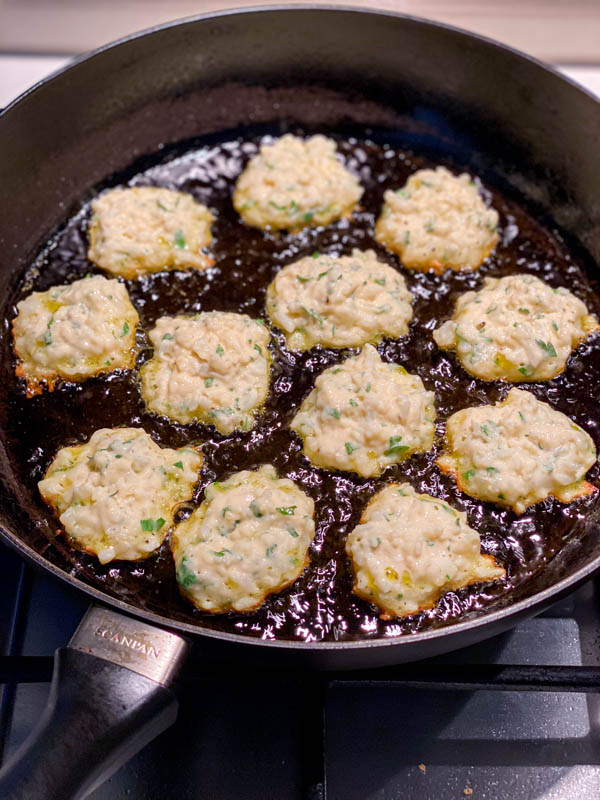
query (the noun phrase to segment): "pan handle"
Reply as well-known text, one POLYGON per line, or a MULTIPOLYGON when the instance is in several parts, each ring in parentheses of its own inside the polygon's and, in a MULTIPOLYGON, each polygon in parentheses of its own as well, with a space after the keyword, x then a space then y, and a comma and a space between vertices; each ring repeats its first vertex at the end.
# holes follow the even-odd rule
POLYGON ((5 800, 78 800, 88 795, 145 745, 175 721, 178 703, 170 688, 189 650, 189 644, 179 636, 101 607, 91 606, 67 647, 56 651, 53 677, 47 706, 35 730, 0 773, 0 797, 5 800))

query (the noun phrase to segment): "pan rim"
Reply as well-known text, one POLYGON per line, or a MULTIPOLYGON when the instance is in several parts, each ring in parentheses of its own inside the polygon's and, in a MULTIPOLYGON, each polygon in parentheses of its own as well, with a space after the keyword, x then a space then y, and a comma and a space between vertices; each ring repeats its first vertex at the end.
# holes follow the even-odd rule
POLYGON ((0 538, 34 567, 40 568, 75 589, 83 592, 94 599, 142 621, 187 634, 232 643, 294 651, 324 652, 331 651, 364 651, 382 647, 396 647, 444 639, 450 643, 454 637, 466 631, 475 632, 487 626, 494 627, 501 623, 505 623, 497 632, 510 627, 509 621, 522 615, 534 616, 600 572, 600 555, 586 565, 543 590, 496 611, 484 612, 475 619, 459 621, 421 632, 369 639, 357 639, 345 641, 307 641, 283 639, 267 639, 217 630, 181 621, 139 608, 106 593, 51 563, 3 526, 0 529, 0 538))
POLYGON ((506 52, 552 75, 570 86, 597 104, 600 104, 600 98, 594 93, 572 78, 566 75, 553 66, 512 46, 481 34, 470 31, 462 27, 410 14, 384 9, 369 8, 368 6, 322 3, 292 3, 283 5, 276 4, 236 7, 182 17, 171 21, 155 25, 126 35, 86 52, 77 55, 61 67, 53 71, 22 92, 0 111, 0 119, 10 112, 14 107, 39 89, 70 70, 108 51, 138 39, 173 28, 208 20, 252 14, 263 14, 273 12, 318 12, 323 11, 347 14, 357 14, 380 17, 388 17, 405 20, 419 25, 448 31, 472 40, 477 40, 492 48, 506 52))
MULTIPOLYGON (((304 641, 281 639, 266 639, 211 629, 181 621, 139 608, 108 594, 53 564, 4 526, 0 526, 0 538, 28 562, 90 597, 138 619, 194 636, 232 643, 290 651, 324 652, 331 651, 366 651, 383 647, 408 647, 430 641, 445 640, 448 644, 447 650, 451 650, 453 639, 468 631, 474 634, 473 641, 486 635, 477 636, 477 632, 486 627, 502 630, 510 626, 510 621, 523 615, 532 616, 581 584, 600 572, 600 556, 545 589, 496 611, 484 612, 478 618, 454 622, 432 630, 392 637, 345 641, 304 641)), ((135 40, 173 28, 208 20, 245 15, 290 12, 332 12, 343 15, 351 14, 398 18, 422 26, 451 32, 467 39, 481 42, 488 47, 507 53, 554 77, 589 99, 596 105, 600 105, 600 99, 593 93, 555 68, 519 50, 490 38, 452 25, 386 9, 373 9, 362 6, 334 5, 326 3, 295 3, 282 5, 239 7, 193 15, 144 29, 77 56, 62 67, 31 86, 12 101, 0 113, 0 120, 16 106, 45 86, 80 65, 106 52, 135 40)))

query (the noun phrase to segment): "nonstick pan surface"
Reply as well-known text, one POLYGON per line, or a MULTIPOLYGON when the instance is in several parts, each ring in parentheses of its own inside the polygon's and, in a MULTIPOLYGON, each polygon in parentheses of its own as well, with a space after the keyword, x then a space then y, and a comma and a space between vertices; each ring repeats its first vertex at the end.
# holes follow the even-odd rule
MULTIPOLYGON (((472 380, 431 342, 432 323, 449 316, 457 293, 480 284, 481 276, 526 271, 572 289, 599 315, 599 293, 591 250, 597 247, 589 210, 580 207, 587 190, 580 168, 564 174, 564 161, 544 164, 553 155, 540 147, 539 162, 526 151, 533 131, 514 117, 527 114, 519 81, 544 93, 548 82, 599 125, 599 106, 565 81, 520 56, 435 25, 358 12, 305 10, 219 16, 153 32, 108 49, 55 78, 5 114, 0 133, 25 132, 20 161, 9 166, 8 185, 19 176, 32 210, 17 231, 13 212, 3 224, 16 257, 4 262, 4 317, 11 320, 14 302, 29 291, 72 280, 95 269, 85 258, 89 198, 103 187, 130 181, 182 188, 215 210, 215 268, 208 274, 164 273, 127 286, 147 330, 160 314, 219 309, 262 315, 265 288, 280 265, 312 252, 348 253, 353 246, 371 247, 374 220, 385 188, 401 185, 412 170, 438 162, 479 173, 501 218, 502 243, 489 263, 476 275, 405 275, 417 301, 409 339, 381 344, 382 355, 419 373, 428 388, 435 389, 440 422, 458 408, 503 397, 508 386, 472 380), (298 236, 266 235, 243 228, 230 205, 231 186, 262 136, 286 132, 324 132, 338 138, 340 149, 367 189, 357 219, 298 236), (349 54, 361 38, 364 20, 390 44, 386 24, 397 25, 402 63, 377 70, 374 42, 365 74, 353 81, 349 54), (432 94, 429 72, 407 82, 408 46, 418 62, 428 36, 450 70, 432 94), (25 127, 50 110, 51 96, 76 118, 72 133, 57 119, 59 130, 46 141, 25 127), (472 92, 486 82, 498 91, 502 69, 514 80, 506 95, 514 97, 513 113, 490 91, 474 116, 472 92), (298 23, 310 27, 315 19, 329 59, 297 36, 298 23), (492 141, 490 125, 495 114, 513 131, 492 141), (164 86, 165 58, 172 66, 178 49, 176 85, 164 86), (285 55, 272 41, 276 29, 296 45, 285 55), (221 77, 203 75, 192 55, 199 52, 221 77), (29 147, 41 174, 36 179, 22 150, 29 147), (480 64, 480 72, 466 87, 466 65, 480 64), (227 61, 233 36, 241 63, 227 61), (98 101, 108 85, 113 89, 111 105, 98 101), (297 65, 304 58, 310 66, 299 83, 297 65), (326 18, 346 30, 333 38, 326 18), (75 104, 87 89, 91 110, 75 104), (276 67, 270 73, 266 52, 271 46, 276 67), (214 36, 223 36, 223 48, 215 52, 214 36), (162 77, 153 91, 149 74, 162 77)), ((152 621, 221 639, 316 653, 322 662, 356 666, 418 658, 490 635, 547 603, 597 570, 598 505, 594 497, 567 506, 549 500, 519 517, 465 497, 433 466, 436 450, 387 472, 381 481, 368 481, 311 468, 286 424, 318 373, 341 358, 332 350, 314 350, 300 357, 288 352, 275 336, 273 391, 255 432, 222 438, 199 426, 179 427, 146 414, 133 375, 116 375, 69 386, 28 401, 13 377, 8 326, 4 326, 1 401, 4 536, 24 554, 97 597, 152 621), (75 552, 57 534, 58 528, 37 496, 36 484, 58 447, 86 439, 98 427, 139 423, 162 444, 204 443, 205 467, 195 503, 210 480, 268 461, 304 486, 316 501, 318 530, 311 566, 297 583, 252 615, 202 616, 178 596, 168 548, 144 563, 99 567, 93 559, 75 552), (467 510, 488 552, 494 552, 508 569, 508 584, 447 594, 436 610, 400 622, 381 622, 375 610, 351 595, 351 578, 342 543, 373 491, 390 479, 406 480, 467 510)), ((528 388, 586 428, 600 445, 596 423, 600 366, 597 342, 592 339, 574 355, 565 376, 528 388)), ((150 355, 142 334, 140 364, 150 355)), ((596 466, 588 477, 598 484, 596 466)))

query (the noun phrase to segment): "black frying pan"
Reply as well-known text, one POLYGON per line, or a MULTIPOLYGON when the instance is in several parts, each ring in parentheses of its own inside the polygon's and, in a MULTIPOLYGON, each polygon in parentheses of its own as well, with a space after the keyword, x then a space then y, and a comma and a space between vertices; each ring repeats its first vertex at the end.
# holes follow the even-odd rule
MULTIPOLYGON (((2 317, 10 320, 18 283, 43 242, 107 176, 127 169, 136 159, 176 142, 249 126, 295 126, 305 130, 376 130, 443 153, 477 173, 490 175, 506 196, 516 195, 542 218, 553 219, 584 263, 600 259, 600 206, 597 200, 597 176, 600 172, 600 104, 582 90, 532 60, 485 40, 431 23, 386 14, 336 9, 289 8, 212 15, 151 31, 95 53, 37 87, 4 112, 0 121, 0 185, 5 195, 0 223, 2 317)), ((199 616, 189 619, 143 602, 134 592, 114 592, 67 556, 65 546, 50 536, 47 519, 28 482, 21 479, 15 458, 15 421, 9 396, 14 387, 7 322, 4 329, 0 414, 3 430, 0 452, 0 521, 2 538, 25 557, 115 610, 94 607, 67 649, 59 651, 50 707, 37 735, 3 775, 2 796, 33 798, 83 796, 174 718, 175 701, 168 687, 186 651, 185 643, 156 625, 199 637, 203 654, 269 664, 346 668, 373 667, 432 656, 494 635, 539 611, 598 571, 600 564, 598 512, 592 504, 569 517, 563 545, 534 576, 484 608, 475 608, 459 622, 401 636, 319 641, 266 640, 211 626, 199 616)), ((590 404, 599 403, 599 386, 586 384, 590 404)))

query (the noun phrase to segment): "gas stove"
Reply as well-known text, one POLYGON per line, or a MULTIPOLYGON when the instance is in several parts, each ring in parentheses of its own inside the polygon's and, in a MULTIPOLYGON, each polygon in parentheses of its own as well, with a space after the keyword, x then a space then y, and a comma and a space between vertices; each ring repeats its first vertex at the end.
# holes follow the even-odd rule
MULTIPOLYGON (((178 721, 90 796, 94 800, 162 800, 176 796, 180 800, 262 800, 266 798, 318 800, 441 800, 470 797, 474 800, 583 800, 600 796, 600 581, 587 585, 540 616, 519 625, 515 630, 476 646, 418 664, 367 672, 289 675, 212 667, 197 659, 181 683, 178 721)), ((88 606, 85 598, 23 564, 12 552, 0 547, 0 650, 2 760, 10 756, 39 719, 48 694, 53 650, 66 644, 88 606)))

